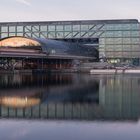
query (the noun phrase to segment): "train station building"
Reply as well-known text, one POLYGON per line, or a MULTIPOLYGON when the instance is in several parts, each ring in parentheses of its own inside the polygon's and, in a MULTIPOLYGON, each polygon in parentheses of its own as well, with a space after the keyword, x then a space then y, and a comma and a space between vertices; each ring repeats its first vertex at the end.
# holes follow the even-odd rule
MULTIPOLYGON (((13 63, 13 59, 17 58, 21 61, 22 59, 22 66, 27 67, 23 63, 30 60, 30 67, 32 67, 31 63, 38 61, 37 65, 40 67, 42 66, 45 67, 43 64, 47 61, 47 63, 53 63, 57 68, 60 63, 61 59, 67 66, 71 64, 72 60, 79 60, 98 61, 105 58, 109 63, 123 63, 136 65, 140 65, 140 25, 138 20, 134 19, 126 19, 122 20, 90 20, 68 21, 63 21, 25 22, 0 22, 0 63, 5 67, 6 67, 5 63, 13 63), (30 58, 29 60, 26 58, 30 58)), ((38 67, 33 64, 33 67, 38 67)), ((25 64, 27 65, 29 64, 29 62, 25 64)))

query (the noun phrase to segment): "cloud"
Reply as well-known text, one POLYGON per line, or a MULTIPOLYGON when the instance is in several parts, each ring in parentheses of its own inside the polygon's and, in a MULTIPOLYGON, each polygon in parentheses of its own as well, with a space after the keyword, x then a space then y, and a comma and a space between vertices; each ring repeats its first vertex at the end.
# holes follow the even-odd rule
POLYGON ((25 5, 30 6, 32 4, 27 0, 15 0, 18 2, 25 5))

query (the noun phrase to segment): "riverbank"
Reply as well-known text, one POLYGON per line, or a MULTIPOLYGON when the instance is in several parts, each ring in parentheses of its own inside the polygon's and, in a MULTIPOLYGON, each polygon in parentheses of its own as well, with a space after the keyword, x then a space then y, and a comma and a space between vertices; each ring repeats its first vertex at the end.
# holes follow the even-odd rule
POLYGON ((89 70, 82 69, 84 70, 80 69, 81 70, 75 69, 68 69, 54 70, 56 69, 52 70, 42 70, 38 69, 36 70, 0 70, 0 74, 13 74, 32 73, 30 74, 35 73, 83 73, 98 74, 140 74, 140 69, 87 69, 89 70))
POLYGON ((90 74, 140 74, 140 69, 91 69, 90 72, 90 74))

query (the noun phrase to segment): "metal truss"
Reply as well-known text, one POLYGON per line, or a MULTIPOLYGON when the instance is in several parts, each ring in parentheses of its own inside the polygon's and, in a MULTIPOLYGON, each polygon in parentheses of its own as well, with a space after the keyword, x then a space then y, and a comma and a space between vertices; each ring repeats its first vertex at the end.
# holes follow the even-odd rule
MULTIPOLYGON (((45 33, 47 34, 44 34, 44 31, 42 31, 40 30, 40 25, 38 26, 39 28, 36 28, 36 26, 32 25, 30 30, 30 28, 27 27, 29 26, 24 26, 24 36, 29 37, 33 37, 33 36, 37 38, 40 38, 42 36, 44 38, 54 38, 52 39, 61 38, 86 38, 90 37, 88 38, 100 37, 105 31, 104 32, 103 28, 105 25, 106 24, 101 24, 100 26, 97 24, 95 24, 87 30, 85 31, 81 30, 81 29, 77 31, 72 30, 70 31, 64 31, 64 30, 60 32, 61 31, 57 31, 55 28, 55 31, 46 31, 45 33), (29 32, 32 35, 28 35, 29 32), (35 34, 37 33, 40 35, 35 34), (67 33, 67 34, 64 33, 68 32, 67 33), (98 28, 96 27, 99 26, 98 28), (28 31, 25 31, 26 30, 28 31), (55 34, 52 34, 53 33, 55 34), (92 34, 89 34, 90 33, 92 34)), ((63 26, 65 26, 64 24, 63 26)), ((89 26, 88 24, 87 26, 89 26)))

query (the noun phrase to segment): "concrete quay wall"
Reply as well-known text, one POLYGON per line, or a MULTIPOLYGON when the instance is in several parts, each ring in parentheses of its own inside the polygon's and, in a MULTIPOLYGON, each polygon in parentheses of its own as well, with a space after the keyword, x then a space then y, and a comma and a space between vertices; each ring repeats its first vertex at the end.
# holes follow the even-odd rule
POLYGON ((140 74, 140 69, 91 69, 90 72, 90 74, 134 74, 132 73, 136 74, 140 74))

